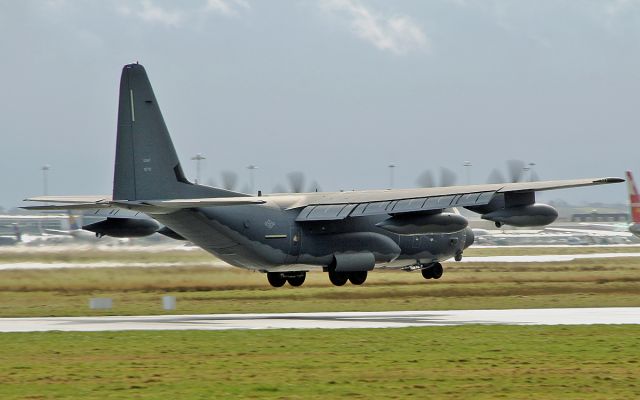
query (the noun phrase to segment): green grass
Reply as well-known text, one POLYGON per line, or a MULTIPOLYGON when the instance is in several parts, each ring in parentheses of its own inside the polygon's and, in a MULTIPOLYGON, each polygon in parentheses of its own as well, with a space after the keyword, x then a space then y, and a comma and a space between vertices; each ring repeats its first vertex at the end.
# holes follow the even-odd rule
MULTIPOLYGON (((38 270, 20 269, 0 271, 0 316, 55 316, 165 314, 160 305, 160 297, 167 294, 177 296, 178 308, 173 313, 212 313, 411 310, 445 309, 640 306, 640 258, 586 259, 567 262, 523 263, 445 263, 445 274, 441 280, 424 280, 419 272, 373 271, 364 286, 332 287, 324 272, 309 273, 303 288, 284 287, 276 289, 269 287, 264 274, 235 268, 210 267, 218 260, 201 251, 166 251, 162 252, 70 250, 55 252, 36 250, 33 254, 13 251, 2 251, 0 257, 8 259, 17 255, 25 262, 66 262, 84 264, 105 261, 124 266, 119 268, 85 268, 38 270), (108 311, 89 311, 88 304, 90 297, 112 297, 115 307, 108 311), (187 263, 185 267, 124 267, 132 262, 143 262, 149 265, 159 262, 187 263)), ((508 252, 523 249, 477 249, 508 252)), ((608 252, 608 248, 599 248, 598 252, 608 252)))
POLYGON ((0 395, 2 399, 202 399, 244 398, 275 399, 370 399, 374 398, 493 399, 631 399, 640 397, 640 328, 633 326, 582 326, 560 327, 465 326, 397 329, 235 331, 215 332, 193 331, 95 333, 49 333, 1 334, 0 395))

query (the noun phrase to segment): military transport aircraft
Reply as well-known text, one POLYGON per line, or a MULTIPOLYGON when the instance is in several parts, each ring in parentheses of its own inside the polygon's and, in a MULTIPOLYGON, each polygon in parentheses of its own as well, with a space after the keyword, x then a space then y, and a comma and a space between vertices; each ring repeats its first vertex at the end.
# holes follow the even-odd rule
MULTIPOLYGON (((464 250, 473 243, 474 237, 466 218, 447 209, 464 206, 498 225, 537 226, 549 224, 557 218, 557 212, 552 206, 535 203, 535 191, 624 182, 619 178, 606 178, 458 186, 417 189, 298 193, 294 194, 252 195, 191 183, 185 177, 143 65, 135 63, 123 67, 120 86, 114 183, 112 196, 49 196, 32 198, 27 200, 60 204, 26 207, 35 210, 86 209, 124 209, 143 213, 160 223, 168 236, 186 239, 234 266, 265 272, 271 286, 279 287, 287 283, 297 287, 304 282, 308 270, 323 268, 333 285, 342 286, 348 281, 356 285, 364 284, 368 272, 377 267, 393 267, 421 271, 424 278, 439 279, 443 273, 441 261, 453 258, 460 261, 464 250)), ((136 235, 153 230, 150 219, 142 220, 142 231, 136 230, 137 220, 129 218, 108 218, 92 228, 93 232, 108 235, 112 232, 136 235)))

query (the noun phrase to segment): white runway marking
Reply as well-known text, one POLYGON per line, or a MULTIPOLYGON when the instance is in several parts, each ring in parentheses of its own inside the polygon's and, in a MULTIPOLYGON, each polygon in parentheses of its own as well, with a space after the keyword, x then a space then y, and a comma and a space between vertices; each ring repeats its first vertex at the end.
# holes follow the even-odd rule
POLYGON ((389 328, 470 325, 580 325, 603 324, 640 324, 640 308, 630 308, 590 308, 544 309, 474 310, 428 311, 295 313, 281 314, 219 314, 197 315, 121 316, 89 317, 6 318, 0 318, 0 332, 63 331, 114 331, 137 330, 200 330, 299 329, 318 328, 327 329, 362 328, 389 328))
POLYGON ((507 256, 463 257, 462 261, 465 262, 481 263, 486 262, 521 263, 526 262, 566 262, 578 259, 589 259, 612 258, 640 257, 640 253, 595 253, 591 254, 578 254, 556 255, 535 255, 507 256))

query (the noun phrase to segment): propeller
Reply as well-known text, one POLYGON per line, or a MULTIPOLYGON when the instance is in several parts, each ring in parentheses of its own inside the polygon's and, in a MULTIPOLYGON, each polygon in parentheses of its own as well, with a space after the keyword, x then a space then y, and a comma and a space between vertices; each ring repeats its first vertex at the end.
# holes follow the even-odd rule
POLYGON ((320 187, 320 186, 317 181, 314 180, 309 187, 309 191, 312 192, 321 192, 322 190, 320 187))
POLYGON ((304 191, 305 176, 302 172, 298 171, 294 171, 287 174, 287 178, 289 183, 290 192, 295 193, 300 193, 304 191))
MULTIPOLYGON (((287 191, 287 188, 281 184, 277 184, 273 189, 273 193, 301 193, 305 192, 305 184, 306 180, 305 176, 302 172, 298 171, 294 171, 287 174, 288 185, 289 189, 287 191)), ((306 190, 306 192, 317 192, 321 191, 320 185, 314 179, 311 183, 306 190)))
POLYGON ((216 187, 216 183, 214 179, 210 177, 209 177, 206 182, 206 185, 212 187, 216 187))
POLYGON ((420 174, 416 181, 419 186, 422 187, 428 188, 436 186, 435 185, 435 180, 434 180, 432 172, 428 170, 426 170, 420 174))
MULTIPOLYGON (((441 167, 439 177, 439 187, 455 186, 457 179, 457 175, 450 169, 445 167, 441 167)), ((433 174, 430 170, 426 170, 420 174, 416 181, 419 186, 427 188, 436 186, 436 182, 433 174)))
POLYGON ((457 180, 457 177, 455 173, 451 170, 443 166, 440 170, 440 183, 442 187, 454 186, 457 180))
POLYGON ((531 168, 530 171, 530 176, 529 181, 531 182, 535 182, 540 180, 539 176, 536 171, 531 168))
POLYGON ((527 171, 526 163, 524 161, 512 159, 506 161, 508 177, 505 180, 505 177, 499 169, 493 169, 490 174, 488 178, 488 183, 492 184, 497 183, 502 183, 509 182, 514 183, 522 181, 525 171, 527 171))
POLYGON ((222 180, 222 185, 224 189, 229 190, 234 190, 238 183, 238 176, 235 172, 226 170, 221 172, 222 180))

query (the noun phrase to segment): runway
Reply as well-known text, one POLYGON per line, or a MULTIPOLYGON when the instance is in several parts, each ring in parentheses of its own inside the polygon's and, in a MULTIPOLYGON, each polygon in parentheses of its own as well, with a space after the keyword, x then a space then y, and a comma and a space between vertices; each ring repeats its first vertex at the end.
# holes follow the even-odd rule
MULTIPOLYGON (((199 267, 203 265, 212 268, 235 268, 224 262, 213 258, 211 261, 204 263, 202 261, 190 262, 95 262, 81 263, 77 262, 73 263, 69 262, 26 262, 4 263, 0 266, 0 271, 6 270, 61 269, 90 268, 163 268, 190 267, 199 267)), ((580 254, 548 255, 492 256, 478 256, 464 257, 461 262, 480 263, 531 263, 554 262, 567 262, 579 259, 620 258, 627 258, 640 257, 640 252, 632 253, 602 253, 580 254)))
POLYGON ((137 330, 250 330, 273 329, 314 329, 383 328, 422 327, 468 325, 580 325, 603 324, 640 324, 640 307, 629 308, 584 308, 538 309, 478 310, 369 312, 339 312, 268 314, 222 314, 188 315, 132 316, 19 318, 0 318, 0 332, 70 331, 114 331, 137 330))

